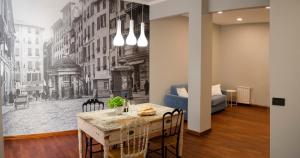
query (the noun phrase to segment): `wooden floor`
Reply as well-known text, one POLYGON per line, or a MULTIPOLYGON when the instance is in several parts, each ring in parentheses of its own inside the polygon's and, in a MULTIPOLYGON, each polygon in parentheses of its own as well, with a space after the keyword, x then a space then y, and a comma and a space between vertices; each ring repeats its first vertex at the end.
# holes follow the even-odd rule
MULTIPOLYGON (((212 130, 209 134, 200 137, 185 133, 184 136, 184 144, 183 157, 186 158, 269 158, 269 152, 270 135, 269 126, 270 123, 269 118, 269 109, 265 108, 244 106, 239 106, 236 108, 227 108, 225 111, 212 115, 212 130)), ((77 135, 70 135, 66 136, 61 136, 39 139, 5 141, 5 158, 77 158, 78 156, 77 135)), ((154 158, 159 156, 150 156, 154 158)))

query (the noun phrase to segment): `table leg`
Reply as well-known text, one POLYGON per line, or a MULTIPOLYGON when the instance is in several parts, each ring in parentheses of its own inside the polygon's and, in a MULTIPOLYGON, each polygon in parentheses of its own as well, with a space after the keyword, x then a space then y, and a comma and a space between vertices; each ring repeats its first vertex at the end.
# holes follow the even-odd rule
POLYGON ((179 157, 182 157, 183 149, 183 141, 184 127, 184 118, 182 118, 181 130, 179 142, 179 157))
POLYGON ((104 138, 103 151, 104 158, 108 158, 109 144, 109 137, 108 136, 104 138))
POLYGON ((78 128, 78 139, 79 145, 78 143, 79 149, 79 158, 82 158, 82 149, 83 151, 82 146, 82 133, 81 129, 78 128))

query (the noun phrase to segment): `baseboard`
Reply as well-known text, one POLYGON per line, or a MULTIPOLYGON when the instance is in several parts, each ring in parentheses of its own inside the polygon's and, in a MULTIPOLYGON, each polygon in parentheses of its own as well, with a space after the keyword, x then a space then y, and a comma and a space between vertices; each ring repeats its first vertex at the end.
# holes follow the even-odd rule
POLYGON ((268 106, 259 105, 253 104, 251 104, 249 105, 261 108, 271 108, 268 106))
POLYGON ((201 136, 206 135, 210 133, 212 129, 211 128, 202 132, 197 132, 192 130, 186 129, 185 132, 189 134, 197 136, 201 136))
POLYGON ((4 140, 7 141, 12 140, 16 140, 33 139, 38 139, 51 137, 60 136, 74 135, 77 134, 77 130, 71 130, 69 131, 55 132, 51 133, 47 133, 35 134, 25 135, 9 136, 4 136, 4 140))

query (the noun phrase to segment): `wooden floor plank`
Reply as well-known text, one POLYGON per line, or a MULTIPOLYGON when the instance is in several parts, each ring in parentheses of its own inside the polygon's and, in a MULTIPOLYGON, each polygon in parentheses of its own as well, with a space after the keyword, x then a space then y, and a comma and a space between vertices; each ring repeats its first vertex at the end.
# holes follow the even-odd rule
MULTIPOLYGON (((212 115, 212 129, 209 134, 202 136, 196 136, 186 133, 184 135, 184 144, 183 157, 186 158, 269 158, 270 130, 269 109, 267 108, 254 107, 250 106, 239 106, 236 108, 227 108, 225 111, 212 115)), ((5 140, 5 158, 78 158, 78 142, 76 133, 65 136, 56 136, 47 138, 18 140, 5 140)), ((99 154, 94 158, 101 157, 99 154)), ((153 155, 150 157, 158 157, 153 155)))

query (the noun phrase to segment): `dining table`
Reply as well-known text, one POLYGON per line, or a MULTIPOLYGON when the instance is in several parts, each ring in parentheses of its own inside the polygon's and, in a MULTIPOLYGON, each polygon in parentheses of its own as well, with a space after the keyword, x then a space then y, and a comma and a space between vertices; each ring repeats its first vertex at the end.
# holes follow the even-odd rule
MULTIPOLYGON (((82 158, 83 154, 83 147, 82 134, 84 133, 88 135, 103 146, 103 152, 104 158, 108 158, 108 152, 111 146, 120 144, 120 130, 126 121, 130 120, 139 119, 143 119, 149 122, 149 139, 161 135, 162 131, 163 115, 167 112, 171 112, 175 109, 168 107, 164 106, 150 103, 143 103, 145 104, 130 105, 128 111, 123 113, 119 115, 115 113, 115 109, 108 109, 90 112, 83 112, 77 114, 78 131, 79 153, 79 157, 82 158), (139 110, 145 106, 154 108, 156 112, 153 116, 139 116, 139 110)), ((179 143, 179 156, 182 157, 183 139, 183 128, 184 118, 182 121, 179 143)), ((176 127, 175 123, 170 126, 176 127)), ((171 122, 176 122, 175 120, 171 122)))

